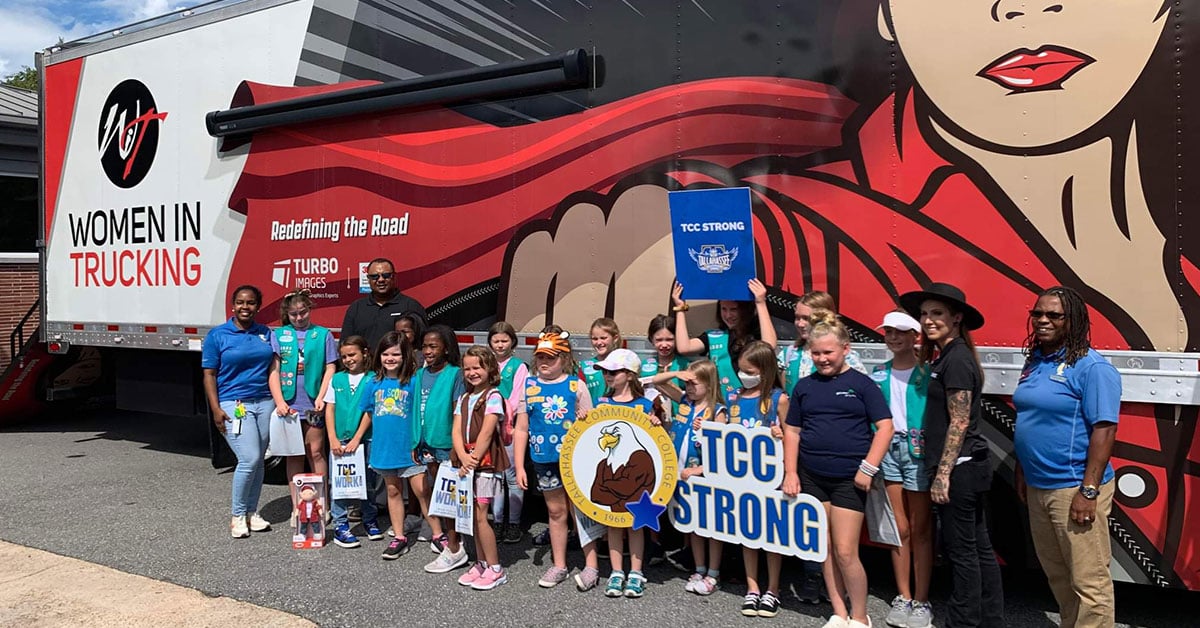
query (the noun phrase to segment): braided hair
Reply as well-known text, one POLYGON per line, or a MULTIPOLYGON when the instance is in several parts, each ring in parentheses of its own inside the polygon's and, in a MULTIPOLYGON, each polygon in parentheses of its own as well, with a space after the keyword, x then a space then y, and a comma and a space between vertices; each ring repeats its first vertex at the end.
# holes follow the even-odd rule
MULTIPOLYGON (((1064 314, 1064 362, 1068 365, 1072 365, 1081 358, 1087 355, 1090 349, 1090 320, 1086 304, 1078 292, 1068 287, 1055 286, 1042 291, 1038 296, 1039 301, 1042 297, 1051 296, 1059 298, 1064 314)), ((1024 352, 1028 359, 1039 346, 1034 328, 1034 322, 1031 317, 1027 323, 1029 330, 1025 343, 1024 352)))

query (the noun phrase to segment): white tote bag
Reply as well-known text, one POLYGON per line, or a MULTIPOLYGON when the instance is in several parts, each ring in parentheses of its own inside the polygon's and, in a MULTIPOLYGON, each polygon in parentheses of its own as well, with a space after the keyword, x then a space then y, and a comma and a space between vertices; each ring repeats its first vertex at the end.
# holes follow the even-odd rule
POLYGON ((447 463, 440 464, 435 479, 428 513, 432 516, 447 518, 456 518, 458 514, 457 491, 458 471, 447 463))
POLYGON ((866 519, 869 537, 873 542, 898 547, 902 545, 895 516, 887 494, 884 482, 881 476, 876 476, 867 495, 866 512, 866 519))
POLYGON ((359 445, 353 453, 340 456, 331 456, 331 499, 367 499, 365 449, 364 445, 359 445))
POLYGON ((267 449, 267 456, 294 456, 305 455, 305 451, 301 420, 298 414, 293 414, 281 417, 273 411, 270 418, 269 435, 269 445, 267 449))
MULTIPOLYGON (((458 533, 469 536, 474 536, 474 509, 475 505, 474 490, 474 472, 472 471, 459 478, 456 485, 457 501, 457 508, 455 524, 455 528, 458 533)), ((450 465, 441 465, 445 468, 450 465)))

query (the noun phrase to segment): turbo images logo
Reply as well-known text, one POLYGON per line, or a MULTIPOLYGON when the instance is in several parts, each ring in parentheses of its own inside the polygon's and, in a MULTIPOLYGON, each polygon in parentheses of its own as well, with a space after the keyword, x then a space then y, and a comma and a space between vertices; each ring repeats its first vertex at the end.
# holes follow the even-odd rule
POLYGON ((159 136, 159 127, 168 114, 164 112, 158 112, 153 98, 147 87, 137 79, 128 79, 118 84, 110 93, 102 108, 99 123, 98 146, 102 168, 110 181, 119 188, 132 188, 142 181, 147 174, 155 158, 159 136))

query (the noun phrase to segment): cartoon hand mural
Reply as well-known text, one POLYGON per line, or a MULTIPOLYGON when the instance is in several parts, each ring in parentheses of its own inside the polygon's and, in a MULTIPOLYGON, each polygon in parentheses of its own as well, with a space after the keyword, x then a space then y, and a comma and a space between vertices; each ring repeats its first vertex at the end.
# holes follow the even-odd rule
POLYGON ((572 331, 586 331, 596 316, 613 317, 623 329, 641 330, 653 316, 666 310, 674 270, 667 190, 657 185, 639 184, 603 195, 582 192, 567 198, 551 219, 532 223, 516 235, 506 254, 502 297, 503 317, 519 329, 536 332, 550 321, 572 331))

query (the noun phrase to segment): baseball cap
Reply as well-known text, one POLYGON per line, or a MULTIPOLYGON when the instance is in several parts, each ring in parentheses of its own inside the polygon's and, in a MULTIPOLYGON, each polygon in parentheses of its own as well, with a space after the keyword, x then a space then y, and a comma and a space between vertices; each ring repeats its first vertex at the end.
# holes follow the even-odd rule
POLYGON ((594 364, 593 369, 598 370, 610 371, 627 370, 637 373, 640 371, 641 361, 637 354, 631 350, 622 348, 613 351, 602 361, 594 364))
POLYGON ((563 353, 570 352, 570 346, 568 340, 569 334, 565 331, 560 334, 546 333, 540 334, 534 353, 547 355, 553 357, 563 353))
POLYGON ((894 311, 886 314, 881 325, 877 329, 888 327, 903 331, 913 331, 920 332, 921 326, 917 320, 905 312, 898 312, 894 311))

